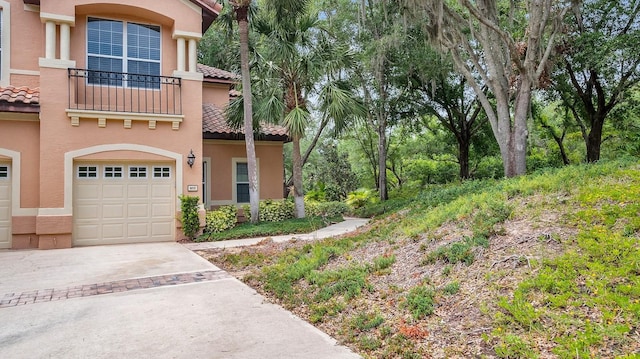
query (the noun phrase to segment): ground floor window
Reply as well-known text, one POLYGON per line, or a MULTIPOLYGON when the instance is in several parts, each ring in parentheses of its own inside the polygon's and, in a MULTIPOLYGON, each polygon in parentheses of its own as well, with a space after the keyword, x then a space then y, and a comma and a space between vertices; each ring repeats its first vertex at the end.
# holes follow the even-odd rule
POLYGON ((249 189, 248 166, 246 162, 236 162, 236 179, 235 177, 236 184, 236 189, 237 203, 250 203, 249 189))

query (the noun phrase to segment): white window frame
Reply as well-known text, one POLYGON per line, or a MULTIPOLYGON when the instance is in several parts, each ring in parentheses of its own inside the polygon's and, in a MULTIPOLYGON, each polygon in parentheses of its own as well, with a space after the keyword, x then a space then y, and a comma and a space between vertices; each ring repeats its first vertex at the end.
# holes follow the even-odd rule
POLYGON ((128 174, 128 178, 135 180, 146 180, 150 178, 149 173, 148 166, 140 165, 130 165, 127 172, 128 174), (135 169, 136 176, 132 176, 132 169, 135 169), (144 173, 144 176, 140 176, 141 173, 144 173), (144 171, 140 172, 140 169, 144 169, 144 171))
MULTIPOLYGON (((152 76, 162 76, 162 60, 163 56, 162 49, 162 40, 163 38, 162 25, 135 21, 131 21, 113 18, 98 16, 94 16, 88 15, 86 19, 85 45, 86 49, 86 68, 89 69, 89 56, 116 59, 120 59, 122 62, 122 73, 128 74, 128 60, 151 62, 159 64, 159 71, 158 75, 149 75, 152 76), (123 27, 122 52, 122 56, 118 56, 97 54, 90 54, 88 46, 89 40, 89 18, 100 20, 117 21, 121 23, 123 27), (159 53, 159 60, 132 58, 128 57, 128 33, 127 24, 130 23, 142 25, 157 26, 159 29, 159 53)), ((102 84, 102 86, 113 87, 122 87, 136 89, 137 87, 132 87, 128 84, 130 80, 122 80, 122 85, 119 86, 107 84, 102 84)), ((138 87, 146 90, 160 90, 160 88, 152 87, 143 87, 138 87)), ((87 84, 92 85, 101 85, 98 83, 88 83, 89 79, 87 77, 87 84)))
POLYGON ((11 166, 2 164, 1 166, 0 164, 0 181, 5 181, 10 179, 11 175, 10 171, 10 167, 11 166))
POLYGON ((87 165, 81 164, 83 165, 77 165, 76 168, 76 178, 82 180, 95 180, 100 178, 100 166, 98 165, 87 165), (94 177, 89 176, 83 177, 80 176, 80 168, 81 168, 86 166, 87 170, 87 174, 91 173, 89 169, 90 168, 95 166, 95 170, 96 176, 94 177))
POLYGON ((151 178, 155 180, 164 179, 171 179, 173 175, 172 172, 172 167, 170 166, 153 166, 151 178), (160 169, 161 171, 160 172, 161 176, 156 176, 156 169, 160 169), (164 169, 168 169, 169 176, 164 176, 164 169))
MULTIPOLYGON (((246 204, 245 202, 239 203, 237 199, 237 186, 238 182, 236 181, 237 177, 237 163, 248 163, 247 158, 232 158, 232 200, 233 204, 239 205, 246 204)), ((260 168, 259 159, 257 157, 256 162, 258 182, 258 196, 260 199, 260 168)))
POLYGON ((11 48, 11 28, 10 15, 11 11, 9 2, 2 0, 0 0, 0 19, 1 23, 0 54, 0 86, 8 86, 10 83, 10 70, 11 66, 10 62, 11 48))
POLYGON ((125 174, 124 171, 125 167, 121 165, 103 165, 102 168, 103 179, 108 180, 121 180, 125 178, 125 174), (112 170, 108 172, 108 169, 112 169, 112 170), (120 176, 116 176, 119 172, 120 176), (119 171, 115 170, 119 168, 119 171))
POLYGON ((203 157, 202 163, 203 169, 202 197, 203 203, 205 208, 209 208, 212 202, 211 197, 211 188, 210 190, 211 182, 211 157, 203 157))

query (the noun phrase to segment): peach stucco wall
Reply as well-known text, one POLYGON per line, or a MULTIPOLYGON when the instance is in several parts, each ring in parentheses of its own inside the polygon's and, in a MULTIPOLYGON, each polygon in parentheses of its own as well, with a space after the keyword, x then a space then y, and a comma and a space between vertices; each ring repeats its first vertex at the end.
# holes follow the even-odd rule
MULTIPOLYGON (((10 68, 18 70, 35 71, 39 71, 38 59, 44 55, 44 28, 41 22, 39 13, 32 11, 24 11, 24 2, 20 0, 11 0, 11 41, 11 59, 10 68)), ((37 82, 38 77, 31 75, 27 79, 23 79, 23 75, 11 74, 11 83, 23 85, 34 86, 31 82, 35 80, 37 82)))
POLYGON ((21 199, 20 208, 37 208, 39 205, 39 149, 40 145, 39 136, 39 123, 35 120, 17 120, 11 121, 12 114, 3 112, 0 116, 0 149, 5 149, 21 153, 21 171, 20 175, 21 181, 21 189, 20 193, 21 199))
MULTIPOLYGON (((203 146, 205 157, 211 158, 210 168, 211 172, 210 190, 211 198, 214 204, 232 200, 233 183, 232 172, 232 158, 246 158, 245 141, 217 140, 206 140, 203 146)), ((259 175, 259 191, 261 199, 283 199, 283 183, 284 179, 283 168, 283 144, 279 142, 258 142, 256 144, 256 155, 258 159, 259 175)))
POLYGON ((203 103, 212 104, 222 108, 228 104, 229 100, 229 95, 230 85, 226 84, 219 84, 203 83, 203 103))

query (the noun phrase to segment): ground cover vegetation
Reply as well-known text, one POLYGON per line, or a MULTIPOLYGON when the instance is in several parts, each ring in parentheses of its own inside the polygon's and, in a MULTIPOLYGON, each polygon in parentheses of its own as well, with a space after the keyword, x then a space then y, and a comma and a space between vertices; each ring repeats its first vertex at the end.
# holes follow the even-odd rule
POLYGON ((637 157, 593 165, 573 165, 558 169, 547 169, 513 179, 468 181, 454 185, 435 185, 411 195, 412 199, 377 217, 368 227, 346 236, 315 242, 277 244, 270 242, 242 249, 205 251, 200 254, 237 276, 273 301, 296 313, 368 358, 478 357, 531 358, 557 357, 564 358, 620 357, 631 358, 640 350, 640 170, 637 157))

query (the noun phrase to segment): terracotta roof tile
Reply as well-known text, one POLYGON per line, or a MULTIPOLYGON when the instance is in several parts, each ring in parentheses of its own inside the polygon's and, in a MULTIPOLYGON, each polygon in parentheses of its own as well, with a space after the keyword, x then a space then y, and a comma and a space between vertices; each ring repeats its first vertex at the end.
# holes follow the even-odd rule
POLYGON ((213 67, 201 64, 197 64, 197 71, 203 73, 205 78, 210 78, 231 81, 236 81, 241 80, 239 76, 231 72, 223 70, 213 67))
POLYGON ((0 102, 5 102, 15 104, 39 105, 39 94, 40 96, 39 88, 29 88, 24 86, 22 87, 6 86, 8 87, 0 88, 0 102))
MULTIPOLYGON (((228 126, 222 109, 212 104, 203 104, 203 132, 215 133, 219 134, 242 135, 243 131, 242 129, 236 130, 228 126)), ((261 125, 261 134, 269 136, 275 136, 288 137, 288 133, 284 127, 275 125, 261 125)))
POLYGON ((229 91, 229 96, 232 97, 240 97, 242 94, 242 92, 241 92, 233 89, 229 91))

